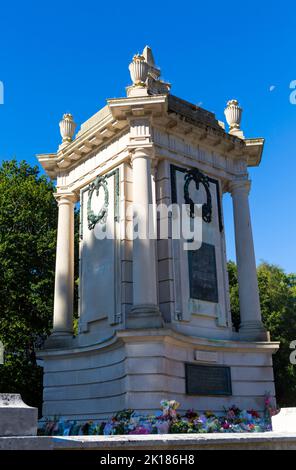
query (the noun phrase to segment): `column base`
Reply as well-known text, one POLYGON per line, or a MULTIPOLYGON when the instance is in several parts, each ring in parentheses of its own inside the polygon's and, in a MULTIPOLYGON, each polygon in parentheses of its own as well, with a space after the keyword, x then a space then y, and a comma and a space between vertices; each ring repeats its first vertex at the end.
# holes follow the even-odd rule
POLYGON ((156 305, 151 304, 146 304, 144 305, 137 305, 132 308, 127 317, 126 324, 126 328, 130 329, 151 328, 164 328, 164 322, 161 313, 159 309, 156 305))
POLYGON ((73 333, 69 332, 55 331, 47 338, 44 344, 44 349, 58 349, 67 348, 71 346, 72 345, 73 337, 73 333))
POLYGON ((243 322, 240 327, 239 332, 239 336, 241 340, 250 341, 265 341, 263 342, 270 341, 270 339, 269 332, 265 329, 261 321, 251 321, 249 322, 243 322))

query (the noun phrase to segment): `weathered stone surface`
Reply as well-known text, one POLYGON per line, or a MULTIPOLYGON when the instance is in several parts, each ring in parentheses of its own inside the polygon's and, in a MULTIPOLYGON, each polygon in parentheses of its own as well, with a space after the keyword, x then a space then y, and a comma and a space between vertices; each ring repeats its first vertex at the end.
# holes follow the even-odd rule
POLYGON ((226 434, 215 433, 203 435, 173 434, 133 436, 89 436, 63 437, 55 438, 54 449, 71 449, 78 448, 83 449, 108 450, 123 449, 132 450, 139 449, 162 450, 177 449, 200 450, 204 449, 213 450, 266 450, 282 450, 287 449, 292 450, 296 450, 296 433, 290 434, 266 433, 248 433, 226 434))
POLYGON ((61 436, 47 437, 0 437, 0 450, 68 450, 72 449, 79 450, 98 450, 96 451, 117 450, 123 451, 130 450, 202 450, 296 450, 296 433, 281 433, 270 432, 266 433, 210 434, 191 435, 183 434, 145 435, 124 436, 120 435, 108 436, 75 436, 65 437, 61 436))
POLYGON ((224 132, 216 119, 214 114, 200 107, 172 95, 169 95, 168 102, 168 109, 169 113, 175 113, 183 117, 190 122, 198 123, 202 123, 206 124, 210 126, 214 129, 218 130, 222 133, 224 132))
POLYGON ((45 367, 43 418, 58 415, 65 419, 92 420, 104 420, 119 410, 126 408, 136 408, 139 412, 152 413, 158 410, 162 399, 176 399, 181 405, 180 411, 184 412, 189 408, 193 407, 201 412, 208 409, 218 412, 235 404, 242 409, 255 409, 262 412, 264 408, 264 393, 269 390, 272 396, 274 392, 271 366, 270 351, 274 347, 273 343, 262 344, 227 341, 214 341, 189 337, 167 329, 146 329, 144 337, 141 330, 127 330, 118 332, 117 336, 109 340, 109 346, 102 345, 71 350, 49 352, 45 367), (205 364, 204 359, 211 360, 213 352, 217 361, 213 364, 231 367, 232 385, 232 396, 207 396, 187 395, 185 389, 185 362, 193 365, 205 364), (195 357, 196 351, 205 355, 195 357))
POLYGON ((296 408, 282 408, 280 412, 276 415, 272 417, 272 425, 273 431, 278 432, 296 432, 296 408))
POLYGON ((0 451, 5 450, 9 451, 20 450, 53 450, 54 446, 54 441, 52 437, 30 436, 15 436, 13 437, 0 437, 0 451))
POLYGON ((38 410, 25 404, 19 394, 0 394, 0 436, 33 436, 37 434, 37 430, 38 410))

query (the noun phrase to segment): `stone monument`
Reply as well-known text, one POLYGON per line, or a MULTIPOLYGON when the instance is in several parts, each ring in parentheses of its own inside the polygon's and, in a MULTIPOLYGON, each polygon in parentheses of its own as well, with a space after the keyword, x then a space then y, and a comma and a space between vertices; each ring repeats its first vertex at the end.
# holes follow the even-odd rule
POLYGON ((19 394, 0 393, 0 437, 15 436, 35 436, 37 432, 38 409, 37 408, 26 405, 19 394))
POLYGON ((150 48, 146 46, 143 53, 135 55, 129 67, 132 83, 126 90, 127 97, 107 100, 106 106, 82 124, 74 139, 76 125, 71 114, 65 114, 60 123, 62 142, 56 153, 38 155, 38 160, 48 175, 56 181, 56 198, 59 209, 53 321, 53 330, 40 354, 44 361, 44 416, 58 415, 71 419, 104 419, 122 409, 132 408, 145 413, 157 410, 162 399, 175 399, 181 403, 181 410, 192 408, 218 412, 233 404, 246 409, 264 410, 264 393, 274 394, 272 355, 278 348, 278 343, 271 342, 262 324, 261 318, 248 196, 251 187, 247 168, 260 165, 264 142, 263 138, 246 138, 240 127, 242 110, 236 100, 228 101, 225 112, 229 133, 214 114, 171 94, 170 85, 161 79, 150 48), (234 331, 231 321, 223 214, 223 195, 231 192, 233 203, 241 320, 240 331, 234 331), (79 332, 73 337, 74 239, 74 207, 80 203, 79 284, 79 332), (176 208, 185 206, 189 224, 200 218, 202 239, 195 249, 187 249, 190 238, 173 234, 173 225, 176 220, 176 208), (164 217, 159 207, 175 207, 168 213, 168 234, 164 237, 160 229, 164 217), (141 225, 142 231, 137 237, 134 233, 141 225))

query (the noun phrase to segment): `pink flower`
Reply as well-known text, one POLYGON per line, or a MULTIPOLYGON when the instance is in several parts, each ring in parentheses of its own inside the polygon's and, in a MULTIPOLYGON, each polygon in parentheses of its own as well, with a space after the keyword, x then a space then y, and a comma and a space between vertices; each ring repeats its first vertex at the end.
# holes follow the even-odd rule
POLYGON ((226 421, 222 424, 223 429, 229 429, 230 428, 230 424, 226 421))
POLYGON ((231 409, 229 409, 227 413, 227 418, 231 420, 235 418, 235 416, 236 416, 234 411, 231 409))
POLYGON ((129 434, 134 434, 138 435, 145 434, 150 434, 151 431, 147 428, 144 427, 144 426, 140 426, 134 429, 134 430, 129 432, 129 434))
POLYGON ((260 415, 259 414, 256 410, 250 409, 252 410, 248 410, 247 413, 248 413, 254 418, 258 418, 256 419, 260 418, 260 415))

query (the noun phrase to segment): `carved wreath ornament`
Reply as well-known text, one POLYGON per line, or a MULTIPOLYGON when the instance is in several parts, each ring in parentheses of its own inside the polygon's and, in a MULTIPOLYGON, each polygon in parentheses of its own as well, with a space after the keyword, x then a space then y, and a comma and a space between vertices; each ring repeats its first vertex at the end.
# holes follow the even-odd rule
POLYGON ((87 212, 88 227, 91 231, 98 222, 105 223, 107 218, 109 201, 109 196, 108 185, 106 177, 98 176, 93 183, 89 185, 88 197, 87 208, 87 212), (96 192, 96 196, 100 195, 99 194, 100 188, 102 188, 104 192, 104 202, 101 208, 97 214, 92 210, 91 206, 93 193, 96 192))
POLYGON ((190 217, 194 218, 195 214, 194 205, 194 201, 190 198, 189 191, 190 182, 194 181, 195 183, 196 190, 199 190, 200 184, 202 184, 206 192, 207 201, 202 206, 202 218, 206 223, 210 223, 212 219, 212 203, 210 190, 209 181, 208 177, 206 176, 197 169, 188 170, 185 176, 184 190, 184 194, 185 204, 188 204, 190 209, 190 217))

